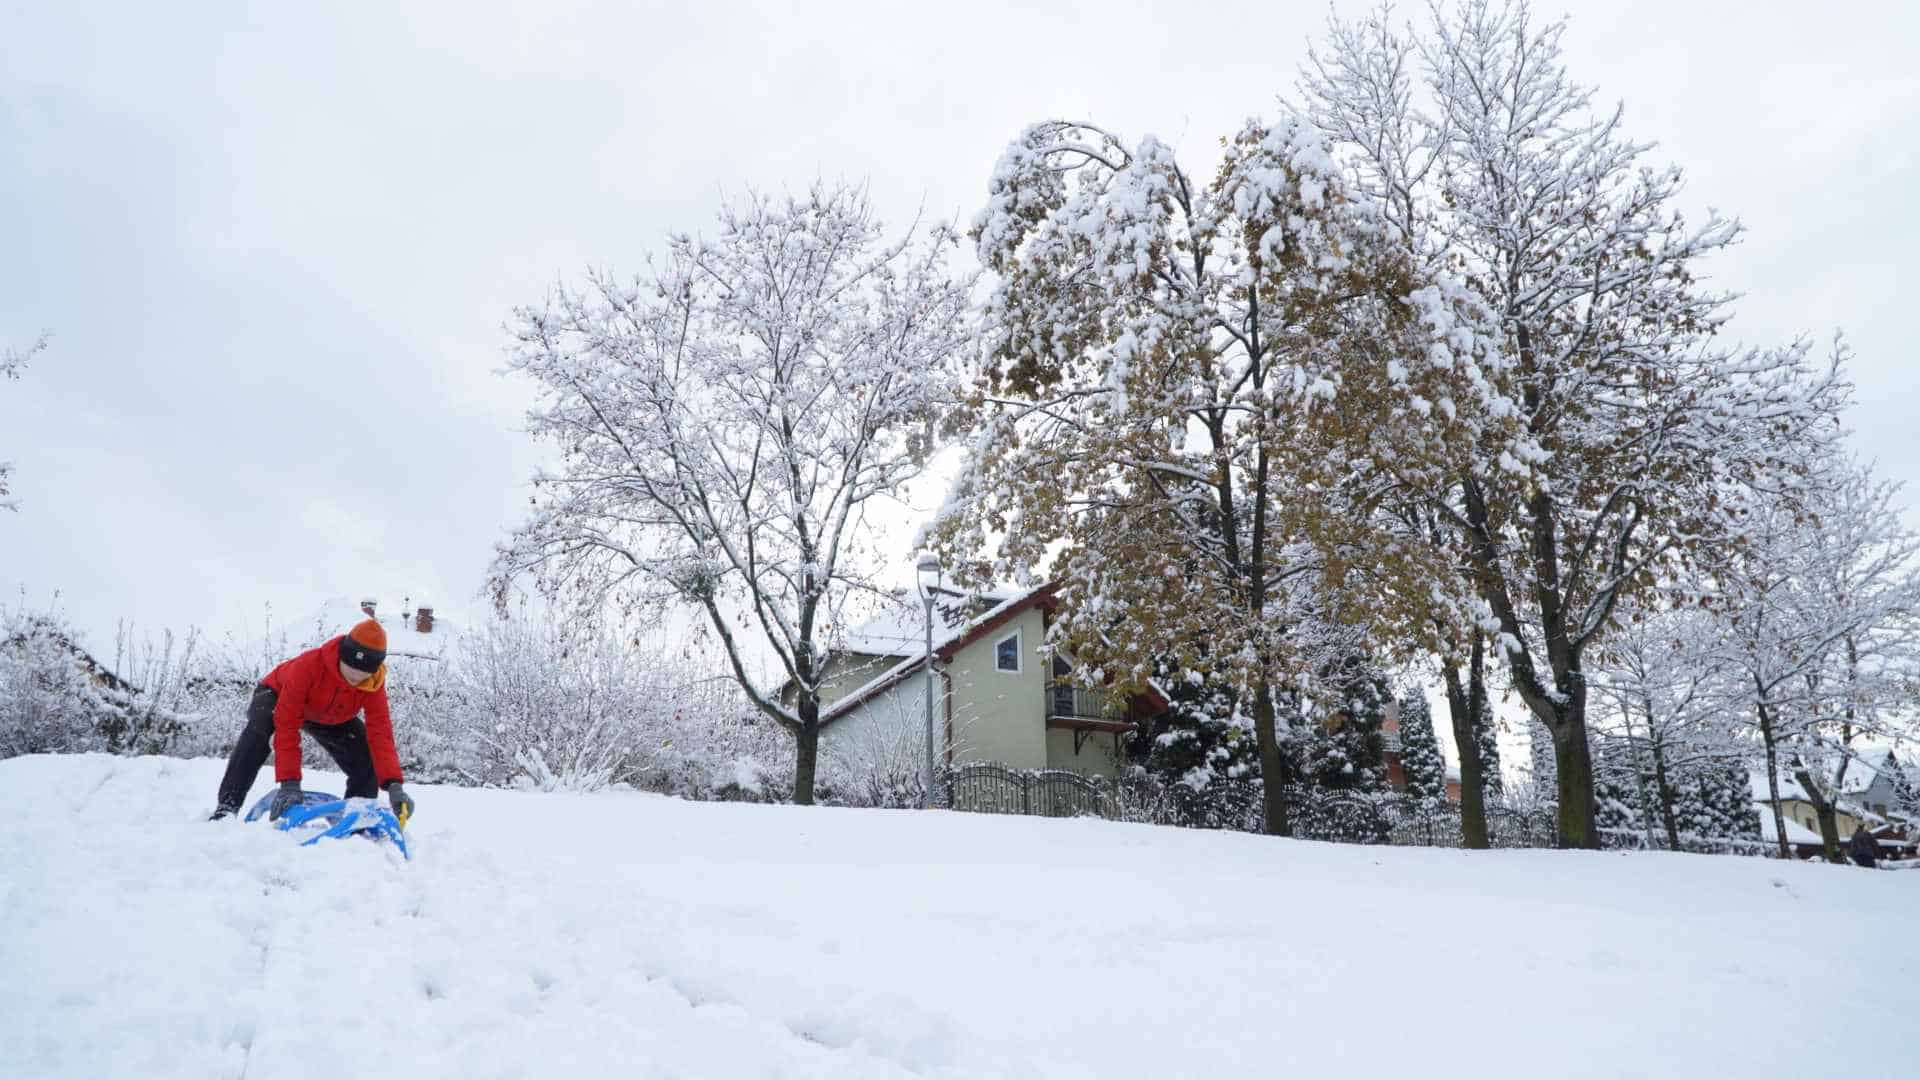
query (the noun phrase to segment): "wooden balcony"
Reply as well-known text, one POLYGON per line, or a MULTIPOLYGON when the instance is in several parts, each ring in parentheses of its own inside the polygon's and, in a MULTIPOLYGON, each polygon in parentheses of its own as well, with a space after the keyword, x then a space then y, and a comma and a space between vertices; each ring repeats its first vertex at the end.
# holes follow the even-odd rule
POLYGON ((1069 730, 1074 733, 1074 747, 1077 754, 1085 739, 1094 734, 1118 735, 1135 731, 1138 726, 1132 718, 1130 704, 1126 698, 1103 691, 1090 690, 1057 684, 1046 689, 1046 728, 1069 730))

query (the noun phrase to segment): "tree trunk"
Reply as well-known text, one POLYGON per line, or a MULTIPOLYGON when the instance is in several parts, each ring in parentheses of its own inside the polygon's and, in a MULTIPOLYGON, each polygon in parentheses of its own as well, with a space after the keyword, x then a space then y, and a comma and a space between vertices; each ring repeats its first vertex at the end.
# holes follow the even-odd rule
POLYGON ((797 746, 793 796, 792 802, 797 805, 813 805, 820 733, 818 698, 810 694, 802 695, 799 705, 800 725, 794 733, 797 746))
MULTIPOLYGON (((1817 821, 1820 829, 1825 857, 1828 862, 1843 865, 1847 862, 1839 835, 1836 817, 1834 800, 1825 797, 1824 792, 1815 784, 1809 771, 1803 767, 1795 770, 1795 777, 1814 807, 1817 821)), ((1796 756, 1796 761, 1804 761, 1796 756)))
MULTIPOLYGON (((1657 799, 1671 851, 1680 852, 1680 840, 1674 806, 1675 794, 1669 782, 1664 753, 1660 743, 1650 739, 1654 767, 1657 799)), ((1648 721, 1651 725, 1651 714, 1648 721)))
POLYGON ((1558 722, 1549 726, 1554 742, 1557 777, 1557 846, 1564 849, 1598 849, 1600 841, 1595 819, 1593 766, 1584 718, 1584 701, 1577 698, 1569 701, 1558 722))
POLYGON ((1265 829, 1267 835, 1290 836, 1284 797, 1285 776, 1277 738, 1275 710, 1271 688, 1263 677, 1256 685, 1254 708, 1257 745, 1261 762, 1265 829))
POLYGON ((1847 860, 1843 857, 1833 803, 1823 800, 1815 800, 1816 817, 1820 828, 1827 861, 1837 864, 1842 864, 1847 860))
POLYGON ((1491 847, 1486 814, 1483 763, 1480 756, 1478 732, 1476 722, 1478 713, 1471 686, 1463 687, 1459 670, 1443 659, 1442 668, 1452 729, 1459 754, 1461 777, 1460 799, 1462 838, 1463 846, 1469 849, 1483 850, 1491 847))
POLYGON ((1775 737, 1770 712, 1764 704, 1758 704, 1757 709, 1767 771, 1770 806, 1776 829, 1776 835, 1780 859, 1787 860, 1792 858, 1785 831, 1783 814, 1780 804, 1778 765, 1775 737))

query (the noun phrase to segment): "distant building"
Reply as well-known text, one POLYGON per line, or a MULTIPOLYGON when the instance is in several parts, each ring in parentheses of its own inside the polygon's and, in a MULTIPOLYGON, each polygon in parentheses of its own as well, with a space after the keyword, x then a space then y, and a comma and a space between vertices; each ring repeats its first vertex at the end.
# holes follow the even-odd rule
MULTIPOLYGON (((1072 664, 1043 650, 1056 602, 1052 586, 985 594, 941 593, 935 604, 934 648, 936 745, 946 764, 990 762, 1021 770, 1057 769, 1098 776, 1117 776, 1125 760, 1124 737, 1149 730, 1152 720, 1168 709, 1166 699, 1153 689, 1129 696, 1074 682, 1072 664)), ((856 757, 873 747, 897 747, 909 753, 926 728, 924 611, 917 597, 903 595, 893 609, 841 635, 828 660, 822 694, 822 758, 826 761, 856 757)))
MULTIPOLYGON (((1886 855, 1913 855, 1920 833, 1895 807, 1885 763, 1893 754, 1888 751, 1879 770, 1853 765, 1841 791, 1833 798, 1834 818, 1839 841, 1843 845, 1863 825, 1877 840, 1886 855)), ((1817 857, 1825 852, 1816 805, 1805 790, 1789 775, 1780 775, 1778 782, 1780 812, 1786 824, 1788 844, 1800 857, 1817 857)), ((1755 770, 1749 775, 1755 809, 1761 819, 1763 835, 1768 843, 1775 842, 1772 801, 1765 773, 1755 770)))

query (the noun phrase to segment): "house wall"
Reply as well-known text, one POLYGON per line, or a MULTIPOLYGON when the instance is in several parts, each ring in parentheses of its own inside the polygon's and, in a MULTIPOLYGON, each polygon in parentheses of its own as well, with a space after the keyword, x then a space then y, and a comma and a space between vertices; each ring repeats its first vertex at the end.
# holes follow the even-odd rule
MULTIPOLYGON (((836 653, 828 659, 821 686, 821 703, 824 708, 890 670, 902 661, 902 657, 884 656, 856 653, 836 653)), ((780 691, 780 700, 791 707, 797 696, 790 680, 780 691)))
MULTIPOLYGON (((1812 803, 1798 799, 1781 799, 1782 815, 1819 835, 1820 827, 1816 810, 1812 803)), ((1844 843, 1861 823, 1859 819, 1843 810, 1836 809, 1834 815, 1840 840, 1844 843)), ((1762 813, 1766 809, 1762 803, 1762 813)))
POLYGON ((1896 810, 1892 784, 1883 772, 1877 775, 1872 783, 1862 791, 1851 797, 1852 801, 1860 804, 1870 811, 1884 815, 1896 810))
POLYGON ((854 653, 841 653, 830 658, 821 687, 822 706, 829 705, 892 669, 901 662, 902 658, 854 653))
POLYGON ((1097 732, 1085 733, 1077 754, 1074 747, 1074 731, 1062 729, 1053 729, 1046 732, 1047 768, 1076 772, 1083 775, 1112 778, 1120 774, 1120 761, 1115 755, 1115 735, 1097 732))
MULTIPOLYGON (((1045 637, 1045 614, 1036 606, 961 649, 944 668, 946 678, 935 691, 951 697, 936 699, 936 720, 944 725, 950 715, 953 730, 952 761, 957 764, 991 762, 1022 770, 1059 769, 1103 777, 1118 776, 1123 763, 1115 754, 1112 734, 1087 734, 1076 754, 1072 731, 1046 728, 1050 664, 1041 651, 1045 637), (1021 670, 1015 674, 996 669, 995 645, 1015 631, 1020 634, 1021 670)), ((824 728, 822 739, 822 775, 857 774, 869 770, 876 755, 923 760, 924 681, 916 674, 878 693, 824 728)), ((853 691, 899 662, 896 658, 857 658, 834 662, 822 694, 828 702, 853 691)))
POLYGON ((994 762, 1018 769, 1048 768, 1049 755, 1044 713, 1048 663, 1040 651, 1045 635, 1044 614, 1034 607, 959 651, 949 667, 953 697, 954 755, 955 762, 994 762), (1022 671, 1013 674, 996 670, 994 645, 1017 629, 1021 635, 1022 671))
MULTIPOLYGON (((917 673, 870 698, 822 728, 820 750, 820 776, 828 782, 863 781, 871 774, 918 775, 925 762, 926 681, 917 673)), ((944 704, 940 681, 936 678, 935 723, 944 725, 944 704)), ((941 736, 940 728, 936 727, 936 740, 941 736)), ((871 680, 871 675, 855 685, 871 680)), ((942 749, 936 741, 936 754, 942 749)))

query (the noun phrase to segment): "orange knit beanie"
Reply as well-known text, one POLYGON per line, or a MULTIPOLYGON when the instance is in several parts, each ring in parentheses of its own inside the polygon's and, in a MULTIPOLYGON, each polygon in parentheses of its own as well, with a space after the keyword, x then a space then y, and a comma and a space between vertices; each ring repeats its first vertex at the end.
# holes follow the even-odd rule
POLYGON ((387 644, 387 636, 383 627, 375 620, 369 619, 358 623, 348 634, 341 647, 341 659, 355 669, 369 672, 377 670, 384 661, 387 644))

